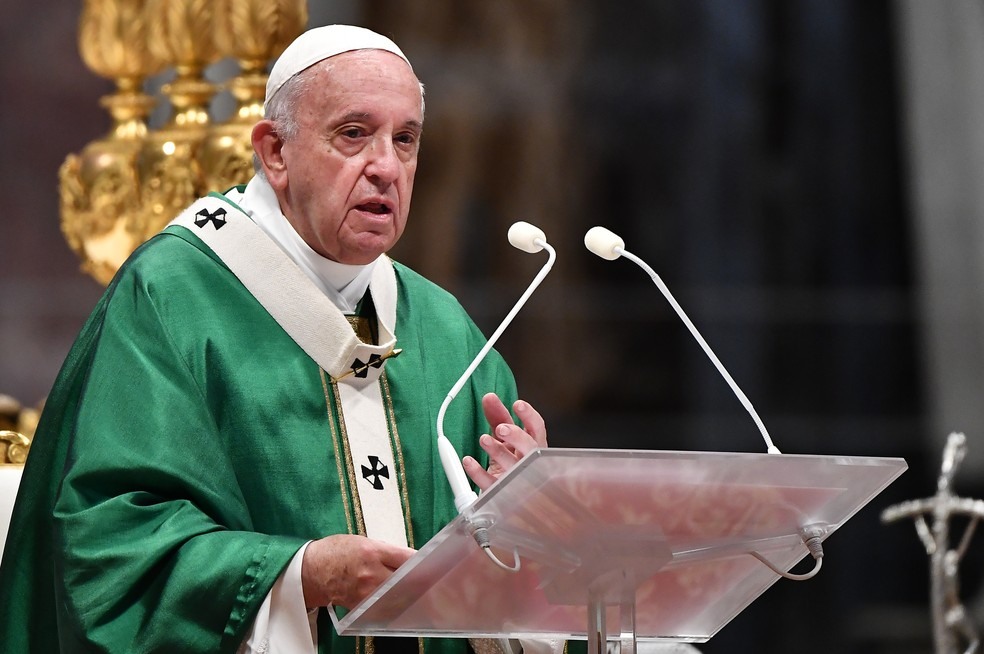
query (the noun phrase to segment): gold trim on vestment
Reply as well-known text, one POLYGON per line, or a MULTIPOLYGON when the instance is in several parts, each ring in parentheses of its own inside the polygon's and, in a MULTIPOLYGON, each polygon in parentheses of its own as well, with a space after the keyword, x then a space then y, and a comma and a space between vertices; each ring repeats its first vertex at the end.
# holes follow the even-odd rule
POLYGON ((341 435, 341 442, 343 446, 346 475, 352 495, 352 504, 357 532, 361 536, 366 536, 366 530, 354 467, 354 463, 352 459, 340 396, 336 382, 333 379, 330 383, 335 402, 336 414, 341 435))
POLYGON ((403 503, 406 534, 409 547, 415 548, 414 541, 405 465, 398 431, 393 403, 387 376, 384 368, 379 377, 381 392, 387 414, 391 444, 397 467, 397 473, 401 499, 403 503))
MULTIPOLYGON (((367 535, 361 507, 361 503, 354 473, 354 466, 348 444, 348 440, 341 403, 336 380, 331 380, 330 385, 338 420, 338 427, 341 433, 341 439, 337 438, 337 434, 335 430, 335 422, 329 414, 329 421, 332 426, 333 439, 336 443, 336 458, 340 482, 345 496, 345 481, 347 477, 352 496, 352 504, 357 532, 354 532, 349 514, 346 507, 346 517, 349 533, 357 533, 363 536, 367 535), (342 461, 337 450, 337 442, 341 441, 344 457, 345 472, 342 471, 342 461)), ((374 654, 375 650, 372 635, 364 638, 364 654, 374 654)), ((330 415, 331 400, 326 390, 326 401, 328 405, 330 415)), ((355 649, 358 653, 360 637, 356 637, 355 649)), ((322 368, 321 373, 323 381, 327 381, 325 372, 322 368)))
MULTIPOLYGON (((334 452, 344 512, 346 521, 347 531, 350 534, 354 533, 354 529, 349 500, 349 493, 345 484, 345 475, 342 467, 343 461, 335 421, 331 411, 332 404, 329 392, 328 381, 328 375, 324 370, 319 368, 321 380, 326 402, 326 411, 331 433, 334 452)), ((337 389, 335 389, 335 394, 337 398, 337 389)))

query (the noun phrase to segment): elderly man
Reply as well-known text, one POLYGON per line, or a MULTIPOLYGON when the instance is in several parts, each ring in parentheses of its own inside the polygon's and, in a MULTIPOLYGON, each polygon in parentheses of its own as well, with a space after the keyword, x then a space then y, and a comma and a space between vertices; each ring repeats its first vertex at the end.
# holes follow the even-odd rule
MULTIPOLYGON (((199 200, 124 263, 82 331, 50 395, 28 463, 0 576, 0 630, 4 653, 74 651, 141 652, 315 652, 385 651, 391 645, 415 651, 466 651, 462 640, 404 641, 340 638, 333 631, 324 606, 353 607, 456 514, 435 443, 435 418, 446 393, 485 341, 453 297, 385 255, 401 236, 409 211, 424 115, 423 90, 403 52, 389 39, 359 27, 331 26, 310 30, 295 41, 274 65, 267 87, 266 117, 252 131, 258 173, 247 186, 199 200)), ((515 382, 505 363, 493 352, 452 405, 444 423, 470 477, 482 489, 546 438, 542 419, 528 404, 516 400, 515 382), (499 397, 510 403, 523 426, 517 426, 499 397)))

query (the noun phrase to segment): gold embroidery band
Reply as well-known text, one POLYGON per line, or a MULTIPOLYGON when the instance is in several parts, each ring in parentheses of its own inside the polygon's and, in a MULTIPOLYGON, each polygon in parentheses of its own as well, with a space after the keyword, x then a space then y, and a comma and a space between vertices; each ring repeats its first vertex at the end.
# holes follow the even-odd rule
MULTIPOLYGON (((394 405, 387 376, 384 369, 379 379, 384 405, 386 410, 391 438, 391 443, 397 468, 398 480, 404 511, 404 522, 406 527, 408 547, 415 548, 407 481, 405 464, 394 409, 394 405)), ((421 638, 421 648, 423 641, 421 638)))
POLYGON ((354 467, 344 415, 341 398, 337 383, 332 381, 331 387, 335 400, 335 409, 341 433, 340 438, 344 453, 344 462, 347 479, 352 496, 352 502, 356 526, 355 534, 366 536, 366 530, 354 467))
MULTIPOLYGON (((346 458, 340 450, 345 446, 340 443, 339 435, 336 429, 336 423, 332 414, 332 403, 327 380, 327 375, 322 368, 320 374, 326 402, 327 416, 331 432, 333 447, 340 486, 341 496, 347 527, 347 533, 352 534, 357 533, 352 521, 354 513, 350 507, 349 493, 346 484, 346 476, 344 472, 346 458)), ((337 396, 337 389, 334 394, 337 396)))

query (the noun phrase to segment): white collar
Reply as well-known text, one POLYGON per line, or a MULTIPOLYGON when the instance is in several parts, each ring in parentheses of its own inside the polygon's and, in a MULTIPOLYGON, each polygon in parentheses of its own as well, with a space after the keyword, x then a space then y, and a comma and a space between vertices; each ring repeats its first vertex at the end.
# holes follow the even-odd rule
POLYGON ((313 250, 300 236, 282 213, 275 192, 264 177, 255 175, 242 194, 235 190, 228 194, 252 219, 298 266, 311 281, 344 313, 353 313, 368 288, 376 261, 363 265, 347 265, 325 258, 313 250))

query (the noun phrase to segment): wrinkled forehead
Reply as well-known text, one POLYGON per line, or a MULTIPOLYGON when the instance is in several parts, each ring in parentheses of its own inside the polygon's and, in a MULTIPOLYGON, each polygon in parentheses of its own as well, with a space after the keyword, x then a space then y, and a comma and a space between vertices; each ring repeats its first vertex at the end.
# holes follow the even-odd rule
MULTIPOLYGON (((269 110, 291 114, 293 120, 310 128, 324 129, 328 123, 347 122, 360 114, 365 122, 386 122, 413 127, 418 130, 422 128, 425 110, 423 88, 412 69, 400 58, 388 52, 376 50, 358 50, 344 53, 316 63, 290 80, 283 90, 284 97, 275 96, 269 110), (281 101, 290 103, 282 106, 281 101)), ((273 116, 267 118, 284 119, 284 115, 273 116)))
POLYGON ((387 113, 402 114, 398 122, 411 121, 422 124, 424 107, 422 87, 411 68, 401 59, 389 53, 376 50, 359 50, 345 53, 317 63, 301 73, 297 79, 304 80, 303 87, 305 91, 298 98, 298 108, 324 118, 349 113, 381 114, 384 109, 387 113))

